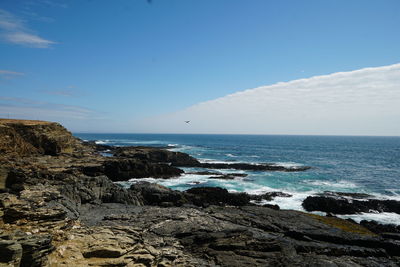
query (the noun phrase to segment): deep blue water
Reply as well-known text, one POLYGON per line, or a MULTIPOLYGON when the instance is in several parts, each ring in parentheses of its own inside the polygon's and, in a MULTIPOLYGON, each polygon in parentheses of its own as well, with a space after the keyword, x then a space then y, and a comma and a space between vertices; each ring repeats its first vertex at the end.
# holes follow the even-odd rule
MULTIPOLYGON (((400 137, 367 137, 333 136, 300 136, 266 135, 191 135, 169 134, 74 134, 78 137, 87 140, 95 140, 100 143, 119 146, 134 145, 163 146, 175 146, 173 150, 187 153, 203 161, 218 162, 247 162, 258 163, 263 162, 276 163, 282 165, 306 165, 314 167, 310 171, 292 173, 282 172, 248 172, 248 177, 231 180, 212 180, 205 176, 187 174, 179 178, 166 180, 146 179, 180 190, 184 190, 194 186, 220 186, 232 191, 244 191, 252 193, 260 193, 273 190, 285 191, 294 194, 293 198, 275 200, 284 208, 290 208, 301 209, 301 201, 306 195, 327 190, 346 192, 358 192, 369 193, 381 198, 400 198, 400 137)), ((196 169, 185 168, 186 173, 196 169)), ((236 172, 228 170, 223 172, 236 172)))

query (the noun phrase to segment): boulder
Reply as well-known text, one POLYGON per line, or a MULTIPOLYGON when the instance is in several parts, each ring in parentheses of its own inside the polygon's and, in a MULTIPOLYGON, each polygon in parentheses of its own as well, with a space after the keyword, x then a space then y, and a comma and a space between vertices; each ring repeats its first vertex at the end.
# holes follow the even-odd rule
POLYGON ((174 206, 181 206, 187 202, 187 201, 183 193, 178 191, 173 190, 158 184, 146 182, 139 182, 131 185, 130 190, 142 196, 144 200, 144 204, 149 205, 166 205, 166 203, 170 203, 174 206))
POLYGON ((248 194, 244 193, 231 193, 227 190, 219 187, 197 187, 184 191, 187 193, 187 197, 190 202, 197 206, 220 205, 224 205, 241 206, 249 204, 250 198, 248 194))

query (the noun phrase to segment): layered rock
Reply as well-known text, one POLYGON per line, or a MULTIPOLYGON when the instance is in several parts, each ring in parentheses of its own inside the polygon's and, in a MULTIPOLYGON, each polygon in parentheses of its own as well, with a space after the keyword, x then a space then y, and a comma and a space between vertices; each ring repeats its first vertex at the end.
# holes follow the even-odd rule
POLYGON ((41 121, 30 121, 16 120, 0 119, 0 152, 2 153, 22 155, 41 154, 52 155, 58 155, 62 153, 72 154, 80 146, 80 142, 69 132, 63 127, 60 124, 56 123, 41 121))

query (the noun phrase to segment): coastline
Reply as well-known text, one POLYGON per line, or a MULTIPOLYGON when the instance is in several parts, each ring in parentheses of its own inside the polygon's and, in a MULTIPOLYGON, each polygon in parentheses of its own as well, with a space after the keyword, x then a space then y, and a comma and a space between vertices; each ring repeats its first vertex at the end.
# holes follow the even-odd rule
MULTIPOLYGON (((333 216, 332 210, 353 209, 356 213, 371 207, 365 204, 375 205, 374 209, 383 213, 389 210, 398 212, 399 202, 372 201, 368 196, 331 194, 312 196, 312 204, 320 202, 316 209, 325 209, 331 215, 327 217, 289 210, 280 210, 276 204, 253 205, 251 201, 273 200, 277 195, 265 194, 261 196, 230 192, 216 188, 194 188, 183 192, 170 189, 156 184, 138 183, 127 189, 118 186, 115 182, 133 177, 157 177, 165 179, 180 176, 183 172, 180 167, 209 167, 226 169, 229 165, 202 163, 187 154, 158 148, 142 147, 115 148, 79 140, 57 123, 0 120, 2 158, 1 163, 1 231, 0 248, 8 253, 0 261, 23 266, 69 266, 73 265, 164 266, 243 266, 249 264, 256 266, 278 265, 285 266, 312 266, 332 264, 371 266, 383 265, 394 266, 400 264, 400 227, 382 225, 366 222, 360 224, 333 216), (112 157, 101 156, 102 151, 112 152, 112 157)), ((307 171, 307 169, 263 164, 263 171, 307 171)), ((237 168, 260 168, 241 163, 237 168)))

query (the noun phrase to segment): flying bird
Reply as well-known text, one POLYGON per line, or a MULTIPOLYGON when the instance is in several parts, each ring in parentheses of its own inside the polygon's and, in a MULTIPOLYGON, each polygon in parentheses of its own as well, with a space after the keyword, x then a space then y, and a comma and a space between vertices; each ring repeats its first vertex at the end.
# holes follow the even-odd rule
POLYGON ((190 121, 183 121, 186 123, 190 123, 190 121))

